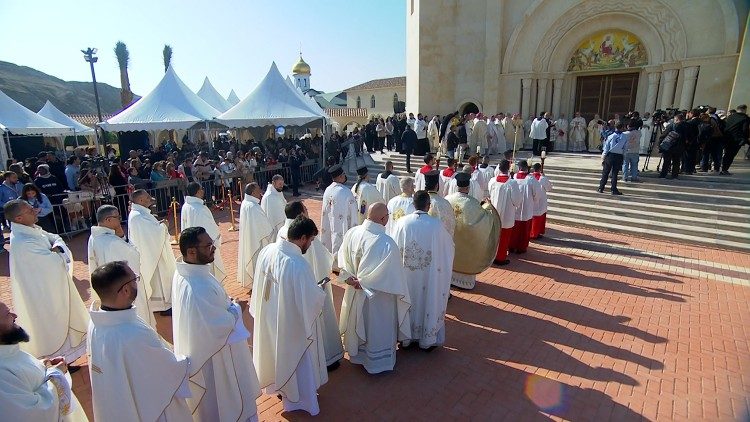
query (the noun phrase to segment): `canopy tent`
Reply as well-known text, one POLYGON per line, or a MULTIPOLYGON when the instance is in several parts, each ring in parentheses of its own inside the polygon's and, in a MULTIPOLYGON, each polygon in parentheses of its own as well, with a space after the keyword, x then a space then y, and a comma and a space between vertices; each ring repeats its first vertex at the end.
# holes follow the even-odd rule
POLYGON ((197 95, 207 103, 218 111, 224 113, 233 106, 227 100, 223 98, 213 86, 207 76, 206 77, 201 88, 197 91, 197 95))
POLYGON ((73 128, 73 129, 77 135, 95 135, 95 130, 73 119, 58 109, 48 100, 42 108, 37 114, 60 124, 73 128))
POLYGON ((302 92, 300 88, 296 87, 294 83, 288 75, 286 79, 287 84, 296 92, 298 96, 308 104, 310 110, 318 114, 323 118, 330 121, 330 117, 325 112, 312 97, 309 96, 302 92))
POLYGON ((308 103, 297 94, 288 84, 280 73, 275 63, 272 63, 268 73, 253 91, 239 103, 217 118, 218 122, 232 128, 270 126, 301 126, 323 118, 322 114, 312 111, 308 103))
POLYGON ((227 98, 227 102, 230 104, 230 108, 234 106, 240 102, 239 98, 233 89, 232 89, 229 94, 227 98))
POLYGON ((153 90, 126 109, 106 121, 99 123, 99 126, 108 131, 151 131, 188 129, 199 123, 208 121, 221 114, 188 88, 180 79, 170 65, 161 81, 153 90))
POLYGON ((12 150, 9 151, 10 145, 10 138, 9 133, 21 135, 63 136, 73 134, 73 128, 56 122, 33 112, 12 99, 0 90, 0 130, 5 133, 7 142, 0 140, 0 158, 3 164, 12 154, 12 150))

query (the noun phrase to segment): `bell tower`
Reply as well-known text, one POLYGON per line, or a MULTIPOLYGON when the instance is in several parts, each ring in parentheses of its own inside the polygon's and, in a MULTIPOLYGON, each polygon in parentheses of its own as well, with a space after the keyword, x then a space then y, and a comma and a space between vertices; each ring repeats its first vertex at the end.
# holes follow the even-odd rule
POLYGON ((304 61, 300 51, 299 61, 294 65, 292 69, 292 73, 296 86, 303 92, 305 92, 311 88, 310 83, 310 79, 311 73, 310 66, 304 61))

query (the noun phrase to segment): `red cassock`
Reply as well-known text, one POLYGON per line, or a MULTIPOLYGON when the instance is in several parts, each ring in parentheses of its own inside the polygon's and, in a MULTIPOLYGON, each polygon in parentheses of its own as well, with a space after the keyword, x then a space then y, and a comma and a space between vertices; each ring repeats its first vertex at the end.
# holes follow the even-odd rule
MULTIPOLYGON (((500 234, 498 248, 496 255, 495 261, 500 262, 507 260, 509 246, 512 238, 514 227, 508 228, 502 228, 500 234)), ((509 176, 501 174, 496 177, 497 182, 505 183, 509 180, 509 176)))
MULTIPOLYGON (((546 224, 546 211, 543 215, 535 216, 532 219, 530 231, 530 239, 536 239, 545 234, 546 224)), ((533 175, 539 181, 542 175, 541 173, 534 172, 533 175)))
MULTIPOLYGON (((510 241, 509 249, 518 253, 522 253, 527 251, 529 243, 531 230, 531 225, 532 219, 527 220, 516 220, 513 229, 512 237, 510 241)), ((516 179, 521 180, 525 179, 528 174, 520 171, 516 175, 516 179)), ((524 202, 529 199, 524 198, 524 202)))

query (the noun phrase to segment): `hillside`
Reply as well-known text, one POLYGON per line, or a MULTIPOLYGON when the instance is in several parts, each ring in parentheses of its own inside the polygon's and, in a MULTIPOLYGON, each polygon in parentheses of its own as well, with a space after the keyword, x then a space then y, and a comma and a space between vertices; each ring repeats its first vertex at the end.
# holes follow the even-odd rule
MULTIPOLYGON (((13 99, 35 112, 38 111, 48 99, 63 112, 69 114, 96 114, 96 105, 91 82, 64 81, 60 79, 29 67, 19 66, 8 62, 0 61, 0 89, 13 99)), ((120 89, 98 81, 97 85, 102 113, 115 113, 121 109, 120 98, 120 89)))

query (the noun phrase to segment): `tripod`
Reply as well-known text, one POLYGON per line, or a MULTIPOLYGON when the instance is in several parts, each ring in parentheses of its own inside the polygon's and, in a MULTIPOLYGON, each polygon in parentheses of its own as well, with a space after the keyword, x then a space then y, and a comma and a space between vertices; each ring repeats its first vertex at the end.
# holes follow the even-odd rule
MULTIPOLYGON (((654 146, 662 131, 662 125, 661 121, 653 121, 652 126, 652 131, 649 142, 649 145, 643 167, 641 172, 645 172, 648 168, 648 166, 653 150, 654 146)), ((657 167, 656 171, 659 172, 662 160, 662 157, 660 157, 657 167)))

